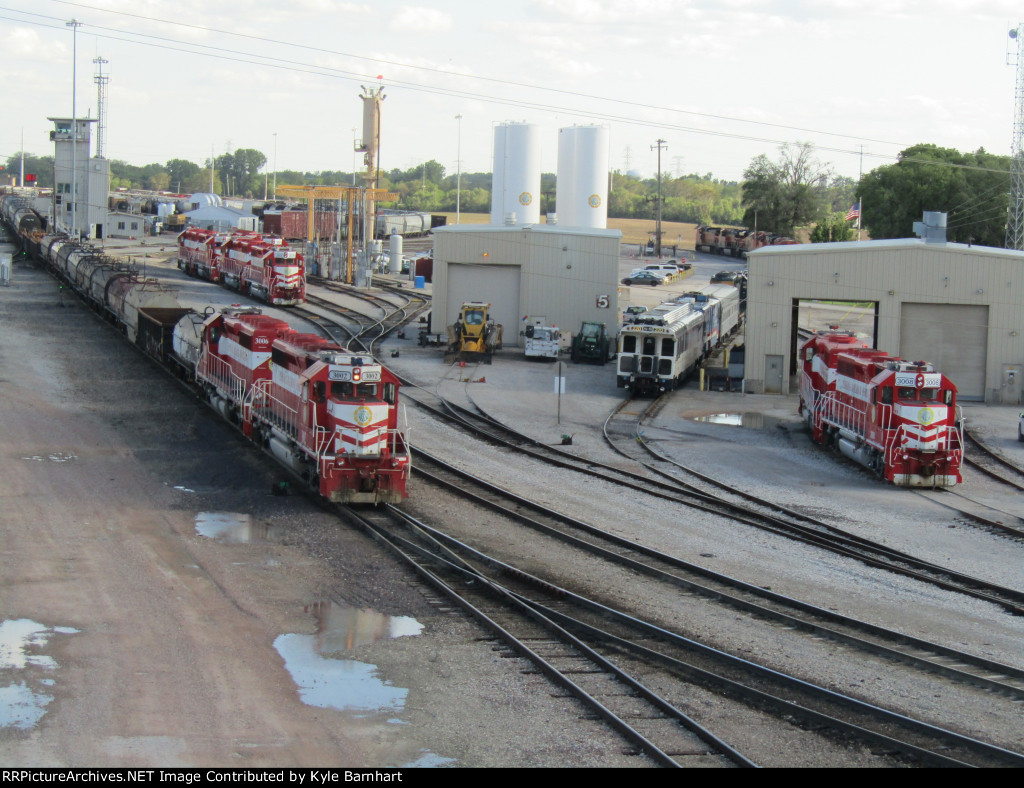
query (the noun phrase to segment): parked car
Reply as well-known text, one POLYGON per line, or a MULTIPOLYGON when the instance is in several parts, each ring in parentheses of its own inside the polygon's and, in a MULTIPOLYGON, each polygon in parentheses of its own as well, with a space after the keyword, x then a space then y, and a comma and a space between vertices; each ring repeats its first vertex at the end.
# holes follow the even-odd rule
POLYGON ((664 278, 655 272, 649 271, 638 271, 621 280, 622 284, 629 285, 647 285, 656 286, 664 283, 664 278))
POLYGON ((668 278, 664 273, 644 268, 637 268, 632 270, 629 276, 632 277, 636 276, 642 273, 650 273, 654 274, 664 281, 666 281, 668 278))
POLYGON ((747 275, 742 271, 720 271, 712 276, 710 280, 713 283, 723 283, 736 284, 747 275))
POLYGON ((629 305, 625 310, 626 315, 633 315, 642 314, 648 311, 648 307, 641 305, 629 305))
POLYGON ((666 279, 670 278, 678 273, 677 267, 673 264, 662 263, 664 264, 650 264, 646 266, 644 270, 651 271, 662 274, 666 279))

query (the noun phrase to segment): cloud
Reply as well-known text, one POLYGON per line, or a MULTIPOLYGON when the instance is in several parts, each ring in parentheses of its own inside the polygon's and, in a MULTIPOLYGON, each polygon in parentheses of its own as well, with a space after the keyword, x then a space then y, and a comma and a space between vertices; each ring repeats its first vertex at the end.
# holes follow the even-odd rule
POLYGON ((434 33, 447 31, 453 27, 453 21, 451 16, 435 9, 412 6, 402 6, 395 15, 389 21, 389 26, 394 30, 407 31, 419 33, 434 33))
POLYGON ((48 43, 44 46, 37 31, 26 28, 15 27, 7 32, 0 40, 0 46, 6 58, 9 59, 13 57, 48 60, 52 58, 55 50, 65 51, 69 49, 61 44, 48 43))

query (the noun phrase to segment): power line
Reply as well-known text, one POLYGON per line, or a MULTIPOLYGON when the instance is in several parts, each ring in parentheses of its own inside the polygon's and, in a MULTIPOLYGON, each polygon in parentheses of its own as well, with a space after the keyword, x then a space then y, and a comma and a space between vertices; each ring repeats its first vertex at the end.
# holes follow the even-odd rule
MULTIPOLYGON (((100 8, 67 0, 52 0, 61 4, 168 25, 181 27, 295 48, 363 60, 373 63, 442 75, 486 82, 614 103, 641 108, 651 108, 650 104, 540 85, 519 82, 487 76, 466 74, 444 69, 355 54, 272 38, 207 27, 173 20, 164 20, 133 13, 100 8)), ((671 112, 718 120, 752 124, 826 136, 832 136, 907 148, 908 143, 880 140, 836 132, 826 131, 737 117, 666 107, 658 107, 659 111, 671 112)))
MULTIPOLYGON (((121 35, 91 33, 99 38, 250 65, 355 82, 377 78, 368 74, 338 68, 302 63, 289 59, 229 49, 225 47, 185 42, 162 36, 119 30, 89 23, 80 23, 87 28, 115 32, 121 35), (124 34, 153 41, 139 41, 124 34)), ((471 99, 499 105, 531 109, 584 118, 597 119, 628 125, 775 145, 791 144, 793 140, 783 140, 640 119, 632 116, 576 109, 532 101, 502 98, 461 89, 428 86, 402 80, 389 80, 389 85, 411 91, 471 99)), ((650 109, 651 105, 493 78, 476 76, 355 55, 272 39, 171 21, 158 20, 134 14, 99 9, 66 0, 53 1, 169 25, 174 25, 314 51, 357 58, 379 63, 435 72, 441 74, 569 95, 650 109)), ((895 155, 871 153, 845 148, 811 144, 812 148, 818 151, 851 155, 865 155, 876 159, 987 172, 1002 173, 1006 170, 923 159, 905 158, 895 155)), ((656 107, 661 112, 672 112, 854 139, 863 139, 854 136, 739 118, 686 111, 664 107, 656 107)), ((0 10, 48 20, 54 24, 0 16, 4 19, 54 30, 63 30, 64 19, 0 6, 0 10)), ((870 140, 889 145, 902 145, 906 143, 870 140)))

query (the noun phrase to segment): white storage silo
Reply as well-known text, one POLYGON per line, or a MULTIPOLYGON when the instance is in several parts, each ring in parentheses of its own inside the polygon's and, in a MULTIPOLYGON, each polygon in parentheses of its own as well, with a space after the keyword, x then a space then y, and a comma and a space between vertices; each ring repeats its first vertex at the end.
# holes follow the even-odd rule
POLYGON ((560 130, 556 204, 560 224, 595 229, 605 229, 607 225, 607 202, 608 198, 609 132, 605 126, 588 125, 571 127, 560 130))
POLYGON ((510 216, 515 215, 515 224, 539 224, 540 211, 541 155, 539 126, 525 123, 506 123, 495 126, 494 137, 494 152, 492 182, 491 225, 505 225, 510 216))
POLYGON ((571 227, 576 226, 575 209, 574 183, 576 138, 577 126, 559 129, 558 146, 556 192, 556 213, 560 224, 571 227))

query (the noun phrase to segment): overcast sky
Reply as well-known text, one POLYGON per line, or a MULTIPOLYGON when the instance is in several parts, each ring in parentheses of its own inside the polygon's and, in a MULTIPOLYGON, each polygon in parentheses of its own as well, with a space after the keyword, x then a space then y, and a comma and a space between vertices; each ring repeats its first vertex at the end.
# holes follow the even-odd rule
POLYGON ((849 177, 870 170, 916 142, 1003 154, 1010 152, 1014 101, 1016 45, 1006 33, 1024 20, 1024 6, 1007 0, 527 0, 499 3, 466 0, 345 2, 334 0, 83 0, 0 0, 0 41, 3 107, 0 116, 0 157, 24 149, 33 154, 52 154, 47 116, 70 116, 72 107, 72 18, 77 19, 77 104, 80 115, 96 114, 95 57, 105 58, 109 78, 106 156, 139 165, 181 157, 200 163, 213 151, 259 148, 278 169, 353 169, 353 127, 361 137, 361 85, 385 87, 380 167, 405 169, 434 158, 453 174, 460 157, 463 172, 490 171, 494 123, 525 120, 542 126, 544 172, 556 171, 558 127, 594 122, 609 126, 611 168, 653 175, 657 170, 656 141, 663 138, 662 170, 673 175, 697 172, 735 180, 758 153, 776 158, 781 143, 807 141, 818 145, 817 157, 849 177))

